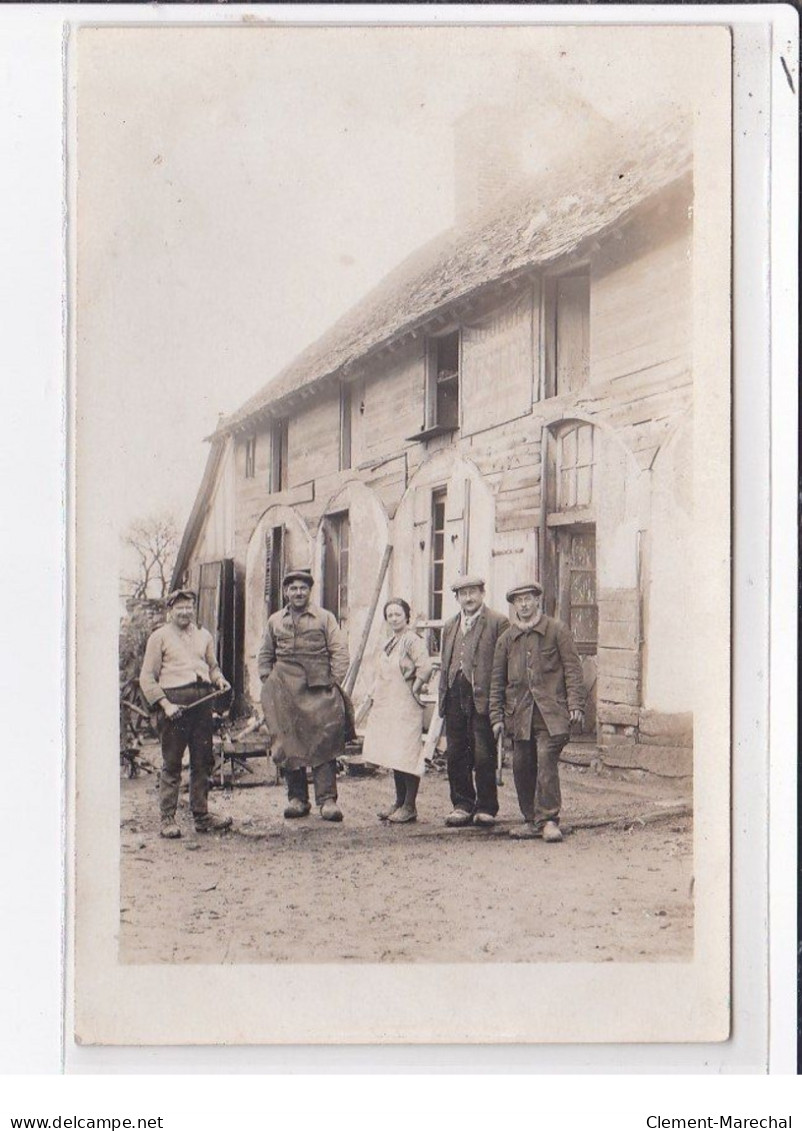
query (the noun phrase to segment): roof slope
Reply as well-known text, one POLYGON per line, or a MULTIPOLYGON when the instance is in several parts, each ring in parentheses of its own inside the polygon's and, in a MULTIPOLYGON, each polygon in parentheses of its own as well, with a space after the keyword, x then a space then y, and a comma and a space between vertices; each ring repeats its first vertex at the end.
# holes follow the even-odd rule
POLYGON ((199 538, 208 510, 225 446, 223 436, 214 436, 212 440, 202 478, 193 507, 183 533, 173 570, 170 588, 174 590, 180 586, 190 558, 199 538))
POLYGON ((492 215, 466 229, 451 229, 411 254, 343 317, 219 426, 219 432, 238 430, 292 394, 344 369, 377 347, 429 320, 435 313, 486 285, 537 265, 544 265, 575 249, 585 239, 603 232, 637 206, 688 172, 691 167, 691 149, 684 121, 657 129, 633 145, 599 159, 575 161, 504 198, 492 215))

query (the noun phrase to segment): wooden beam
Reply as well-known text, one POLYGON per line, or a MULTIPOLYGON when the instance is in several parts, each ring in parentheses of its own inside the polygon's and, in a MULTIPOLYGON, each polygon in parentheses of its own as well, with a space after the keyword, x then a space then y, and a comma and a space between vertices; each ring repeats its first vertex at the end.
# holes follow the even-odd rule
POLYGON ((538 576, 546 598, 545 590, 547 582, 546 572, 547 534, 547 519, 548 515, 547 500, 550 487, 548 462, 549 456, 549 443, 550 435, 548 426, 544 424, 541 435, 541 474, 540 497, 540 523, 538 533, 538 576))
POLYGON ((435 708, 432 717, 429 728, 424 741, 424 759, 431 761, 433 756, 444 725, 444 719, 440 716, 439 711, 435 708))
POLYGON ((386 576, 393 548, 389 542, 385 548, 372 598, 355 657, 350 666, 343 682, 343 689, 349 696, 353 691, 367 644, 382 588, 386 576))

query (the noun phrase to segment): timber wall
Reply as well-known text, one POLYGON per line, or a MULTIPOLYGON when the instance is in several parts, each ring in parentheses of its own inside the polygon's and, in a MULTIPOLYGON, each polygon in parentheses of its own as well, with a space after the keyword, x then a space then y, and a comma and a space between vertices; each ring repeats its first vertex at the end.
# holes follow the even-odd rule
MULTIPOLYGON (((312 396, 289 416, 289 489, 269 495, 270 434, 267 426, 257 437, 255 476, 244 479, 244 439, 233 440, 233 530, 229 539, 238 567, 244 571, 250 538, 269 505, 290 506, 309 528, 310 553, 314 555, 321 518, 347 484, 357 480, 372 490, 389 524, 428 461, 449 453, 474 467, 492 495, 492 592, 488 597, 499 607, 505 587, 525 568, 540 571, 536 536, 542 520, 541 482, 548 428, 571 418, 596 424, 599 437, 596 502, 599 627, 597 711, 602 758, 612 765, 637 766, 669 774, 691 772, 693 690, 677 673, 680 659, 674 600, 688 583, 690 520, 685 510, 687 450, 660 465, 656 455, 689 416, 692 402, 690 222, 690 186, 685 184, 623 227, 572 253, 570 263, 587 262, 590 272, 590 381, 573 395, 539 399, 544 385, 540 277, 531 276, 513 293, 501 289, 468 316, 476 321, 471 333, 462 335, 461 371, 473 373, 460 409, 466 426, 458 434, 417 441, 425 415, 425 338, 415 337, 366 361, 350 374, 352 467, 339 471, 339 387, 312 396), (507 366, 516 379, 506 382, 507 366)), ((395 555, 411 554, 414 546, 396 545, 395 555)))

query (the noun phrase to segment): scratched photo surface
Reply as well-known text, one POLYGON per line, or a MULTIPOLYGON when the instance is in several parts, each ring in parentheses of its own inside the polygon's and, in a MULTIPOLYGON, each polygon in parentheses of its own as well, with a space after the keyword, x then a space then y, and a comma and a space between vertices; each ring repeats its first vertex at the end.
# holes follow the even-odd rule
POLYGON ((516 988, 582 969, 591 1006, 566 1009, 553 1039, 700 1039, 726 1030, 728 883, 729 38, 721 27, 82 27, 73 44, 77 598, 77 966, 79 1033, 89 1042, 249 1039, 541 1039, 542 1018, 516 1017, 516 988), (226 980, 249 968, 250 997, 298 976, 308 992, 334 963, 343 979, 370 968, 382 987, 411 978, 410 1001, 395 1018, 316 1027, 306 1013, 233 1031, 189 990, 209 967, 226 980), (478 965, 494 979, 489 1026, 475 1016, 462 1035, 434 1019, 478 965), (115 1019, 99 1005, 98 941, 128 1004, 115 1019), (695 1022, 663 1010, 673 986, 702 1000, 695 1022), (145 977, 167 995, 163 1025, 146 1010, 155 991, 145 977), (606 1000, 624 1002, 608 1029, 593 1018, 606 1000), (189 589, 189 628, 167 598, 189 589), (428 999, 438 969, 453 981, 428 999), (627 970, 629 991, 617 998, 615 978, 627 970))

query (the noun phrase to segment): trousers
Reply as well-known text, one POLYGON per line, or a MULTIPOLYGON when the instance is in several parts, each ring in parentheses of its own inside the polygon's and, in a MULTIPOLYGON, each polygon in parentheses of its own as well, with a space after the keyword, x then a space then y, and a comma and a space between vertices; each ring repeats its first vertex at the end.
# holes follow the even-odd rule
MULTIPOLYGON (((337 800, 336 774, 336 760, 332 760, 313 767, 312 772, 315 800, 316 806, 321 806, 325 800, 337 800)), ((298 800, 305 804, 309 804, 309 791, 307 777, 306 766, 295 770, 285 769, 285 778, 289 800, 298 800)))
MULTIPOLYGON (((190 760, 190 809, 194 816, 206 814, 208 810, 209 777, 213 767, 212 738, 213 734, 212 705, 210 701, 187 712, 175 720, 168 719, 160 709, 158 720, 163 765, 160 780, 160 810, 162 818, 175 817, 180 789, 183 756, 188 745, 190 760)), ((201 682, 165 690, 168 701, 184 707, 212 693, 212 685, 201 682)))
POLYGON ((471 684, 460 672, 446 694, 445 725, 447 744, 447 767, 452 807, 469 813, 482 812, 496 817, 498 810, 495 746, 489 716, 476 712, 471 684))
POLYGON ((551 736, 539 710, 535 707, 533 714, 531 734, 529 740, 513 739, 513 775, 520 809, 525 821, 534 823, 540 830, 548 820, 558 823, 561 806, 561 794, 559 776, 559 755, 569 739, 569 734, 551 736))

